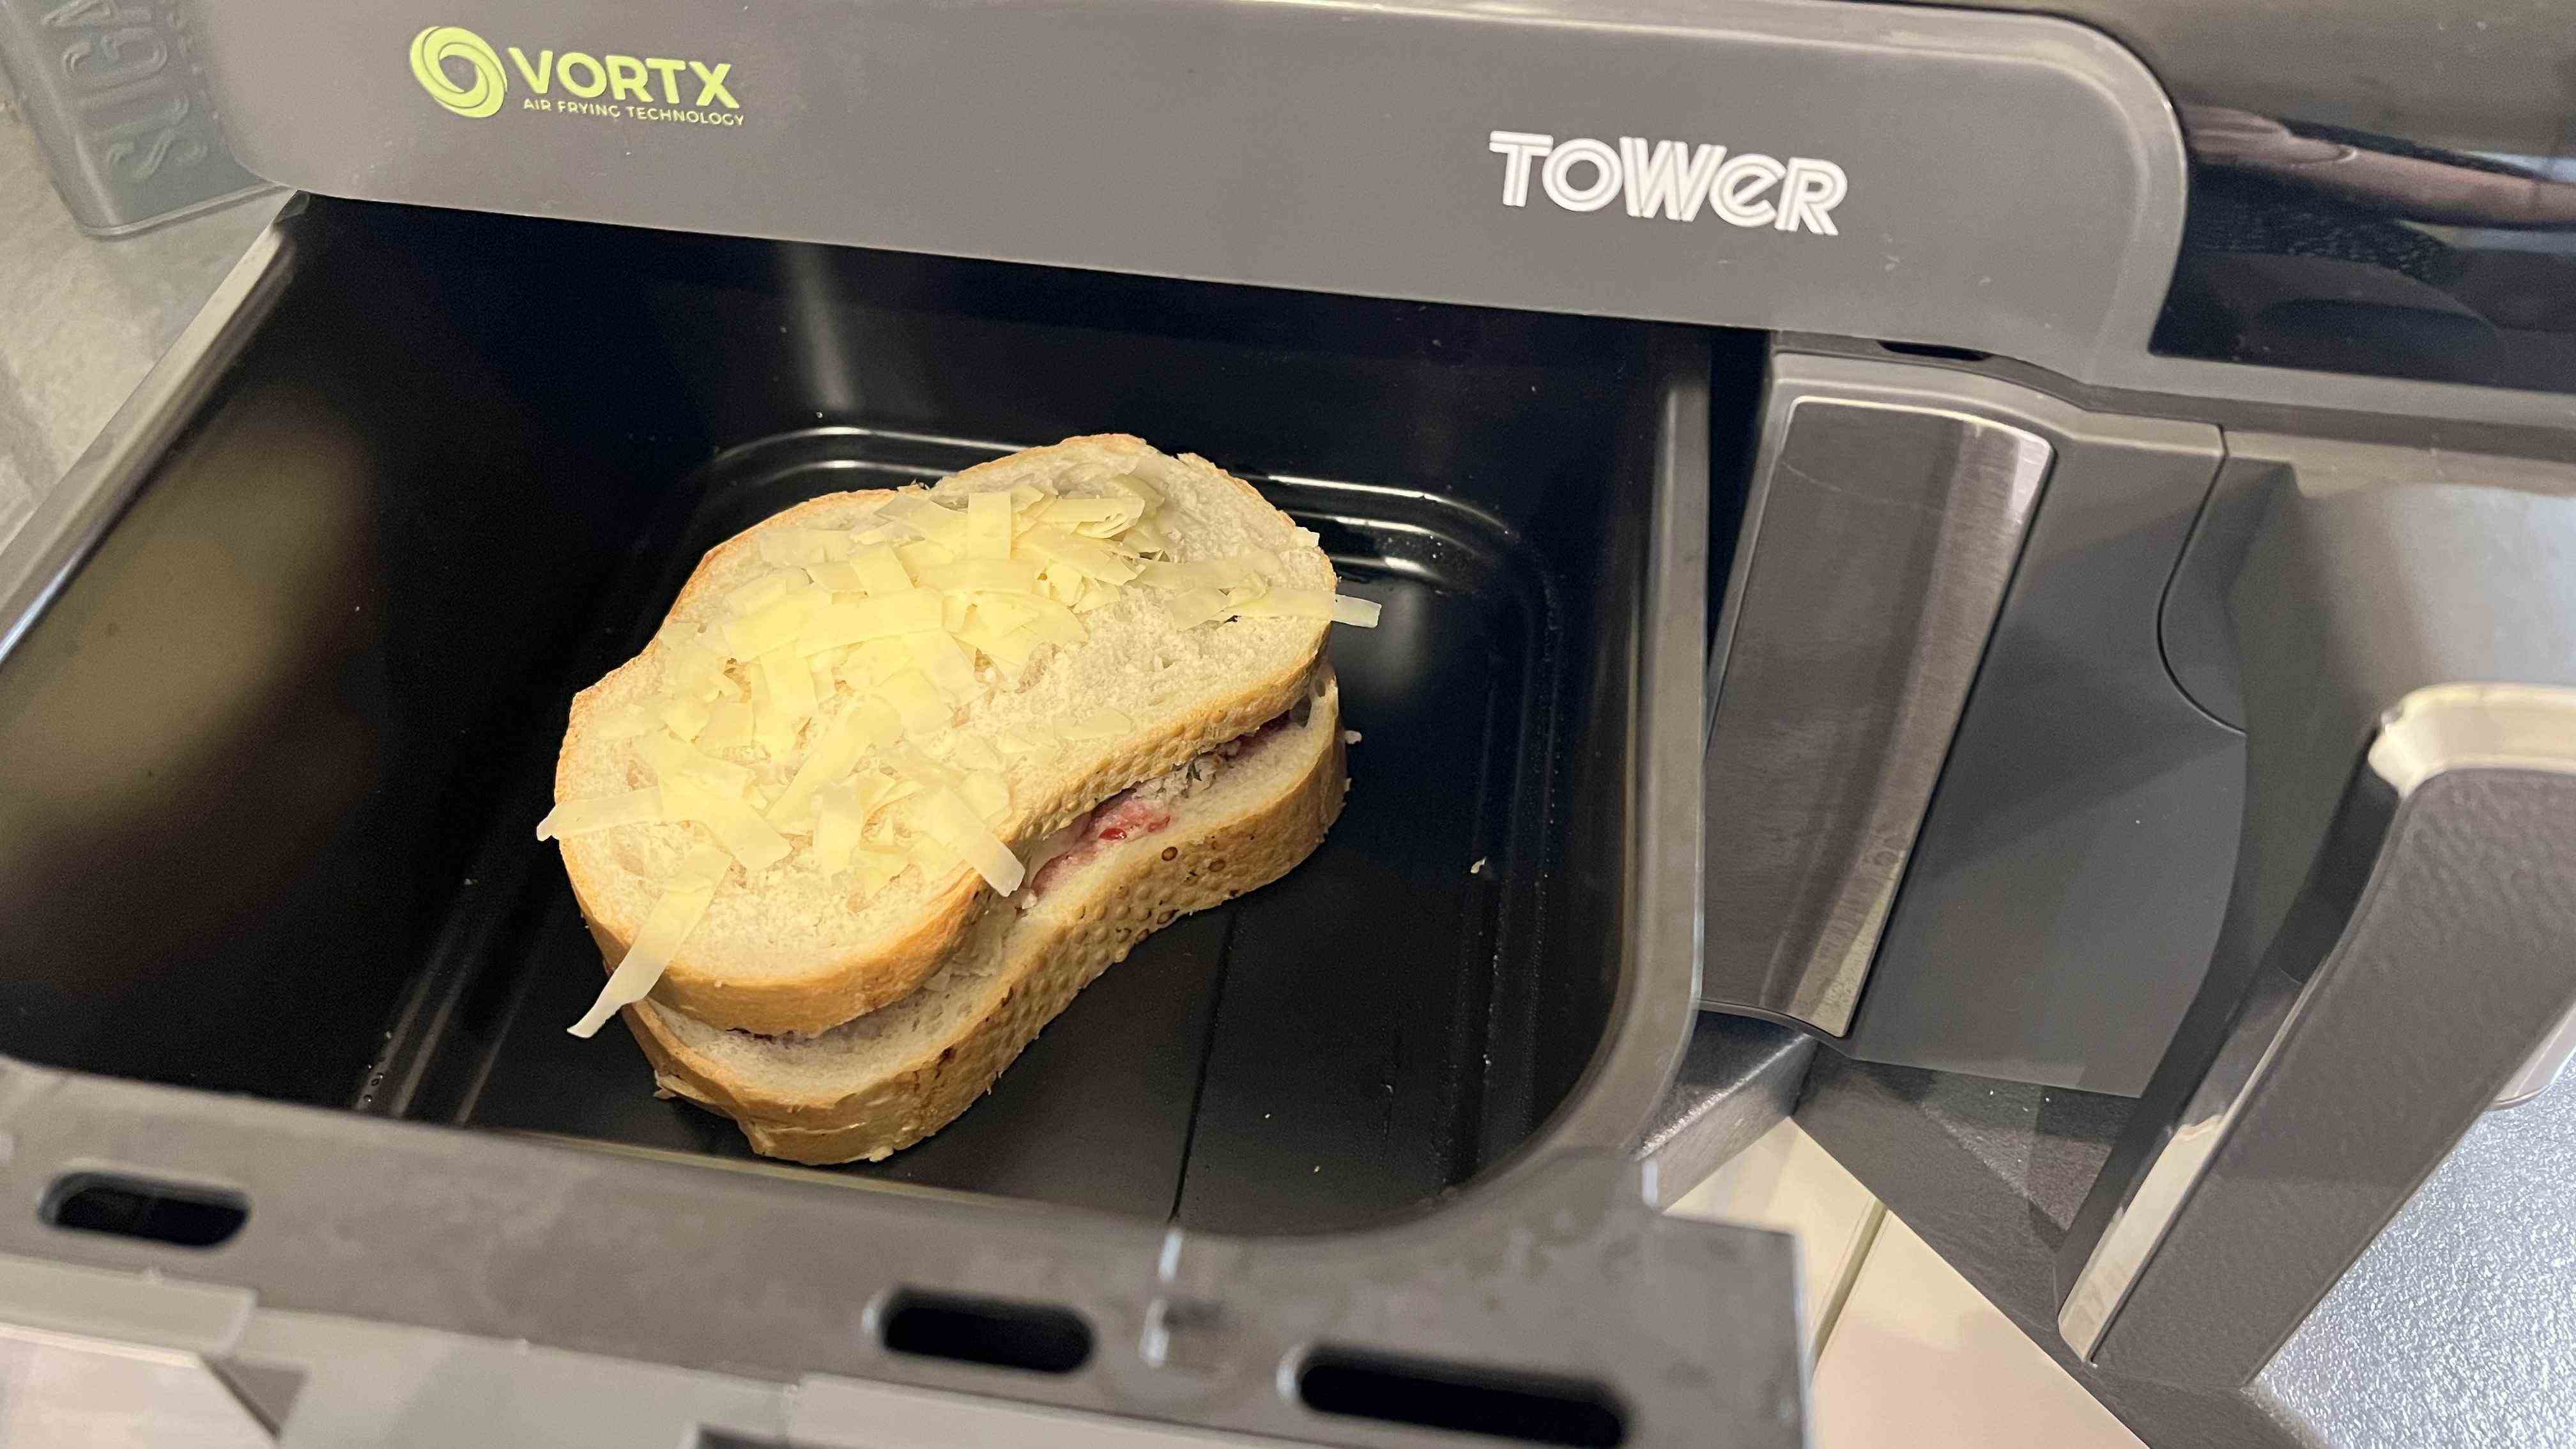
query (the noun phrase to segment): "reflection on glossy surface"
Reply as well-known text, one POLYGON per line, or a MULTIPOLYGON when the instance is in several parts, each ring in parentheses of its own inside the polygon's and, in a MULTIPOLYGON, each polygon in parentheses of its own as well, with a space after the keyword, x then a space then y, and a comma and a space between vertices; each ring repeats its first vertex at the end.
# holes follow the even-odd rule
POLYGON ((2154 339, 2159 352, 2231 361, 2536 390, 2576 391, 2576 178, 2566 165, 2553 160, 2448 150, 2369 132, 2216 106, 2185 105, 2180 111, 2193 157, 2190 210, 2178 270, 2154 339))

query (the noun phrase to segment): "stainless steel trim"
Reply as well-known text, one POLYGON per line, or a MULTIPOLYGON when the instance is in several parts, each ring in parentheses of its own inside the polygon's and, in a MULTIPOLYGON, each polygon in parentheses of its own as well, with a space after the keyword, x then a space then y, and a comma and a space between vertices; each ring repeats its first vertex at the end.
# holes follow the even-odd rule
POLYGON ((2091 1360, 2206 1175, 2212 1162, 2320 989, 2331 982, 2357 907, 2367 894, 2401 808, 2429 779, 2460 769, 2526 770, 2576 775, 2576 688, 2489 683, 2433 685, 2410 693, 2383 717, 2339 805, 2319 861, 2290 917, 2324 922, 2330 930, 2284 930, 2207 1073, 2193 1091, 2164 1142, 2112 1217, 2069 1289, 2059 1313, 2059 1330, 2078 1356, 2091 1360))
POLYGON ((2029 526, 2054 450, 2039 434, 1963 412, 1852 399, 1800 396, 1772 410, 1715 655, 1707 754, 1708 859, 1709 942, 1703 1001, 1798 1020, 1835 1036, 1846 1032, 2029 526))

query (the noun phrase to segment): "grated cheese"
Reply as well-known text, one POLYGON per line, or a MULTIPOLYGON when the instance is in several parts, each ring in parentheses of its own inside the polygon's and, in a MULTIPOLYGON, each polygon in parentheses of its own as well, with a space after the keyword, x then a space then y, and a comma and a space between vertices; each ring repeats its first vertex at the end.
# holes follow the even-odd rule
POLYGON ((1014 538, 1014 511, 1010 495, 1006 492, 980 492, 966 497, 965 526, 961 551, 969 561, 1006 561, 1011 557, 1014 538))
POLYGON ((908 489, 897 493, 884 504, 883 513, 919 531, 923 539, 956 553, 963 553, 966 549, 968 522, 965 514, 948 508, 921 491, 908 489))
POLYGON ((810 654, 854 643, 941 628, 941 595, 929 589, 908 589, 901 592, 855 599, 838 598, 816 610, 793 639, 799 653, 810 654))
POLYGON ((751 661, 795 642, 808 616, 831 598, 827 591, 809 587, 785 595, 756 612, 736 617, 724 627, 728 655, 736 661, 751 661))
POLYGON ((737 748, 752 743, 755 715, 750 703, 737 701, 723 701, 709 707, 709 719, 693 741, 703 752, 737 748))
POLYGON ((971 559, 925 568, 919 581, 921 587, 944 590, 996 591, 1028 594, 1037 592, 1040 581, 1040 565, 1031 559, 971 559))
POLYGON ((704 916, 733 863, 722 850, 702 846, 689 855, 642 922, 629 948, 589 1010, 567 1030, 576 1037, 589 1038, 620 1008, 644 999, 658 982, 686 938, 704 916))
POLYGON ((658 787, 648 787, 612 795, 559 802, 537 826, 536 838, 541 841, 585 834, 631 824, 658 822, 664 818, 661 792, 658 787))
POLYGON ((981 692, 971 657, 949 632, 925 632, 906 636, 904 640, 917 667, 952 704, 962 704, 975 698, 981 692))
POLYGON ((1041 522, 1027 530, 1019 540, 1019 548, 1028 555, 1050 565, 1061 564, 1087 577, 1111 584, 1127 583, 1137 578, 1137 566, 1100 541, 1079 536, 1041 522))
POLYGON ((916 668, 897 674, 879 686, 882 695, 900 716, 906 735, 925 736, 954 723, 954 710, 938 693, 928 677, 916 668))
POLYGON ((753 773, 749 768, 703 754, 668 731, 644 737, 637 744, 638 755, 652 768, 665 787, 675 782, 693 782, 706 789, 738 797, 752 783, 753 773))
POLYGON ((961 857, 1000 895, 1007 896, 1017 892, 1025 874, 1021 861, 988 827, 972 805, 953 788, 943 785, 925 791, 911 806, 913 816, 925 833, 961 857))
POLYGON ((851 532, 841 530, 771 529, 759 533, 756 542, 758 554, 767 563, 808 567, 847 558, 856 544, 851 532))
POLYGON ((831 721, 821 732, 799 768, 768 813, 770 824, 782 829, 794 829, 806 820, 811 803, 825 787, 849 775, 867 751, 892 743, 900 724, 882 700, 862 699, 831 721))
POLYGON ((664 809, 672 816, 692 821, 711 831, 728 854, 749 872, 757 872, 783 861, 794 852, 791 843, 742 800, 719 795, 689 780, 667 783, 663 788, 664 809))
POLYGON ((804 571, 783 569, 765 575, 728 593, 724 601, 725 610, 737 615, 756 614, 785 598, 808 580, 804 571))
POLYGON ((1318 619, 1352 624, 1359 627, 1376 627, 1382 608, 1375 602, 1318 589, 1279 587, 1231 605, 1231 612, 1240 617, 1292 617, 1318 619))
POLYGON ((694 741, 701 733, 711 717, 712 705, 694 694, 671 699, 662 710, 662 719, 667 728, 681 739, 694 741))

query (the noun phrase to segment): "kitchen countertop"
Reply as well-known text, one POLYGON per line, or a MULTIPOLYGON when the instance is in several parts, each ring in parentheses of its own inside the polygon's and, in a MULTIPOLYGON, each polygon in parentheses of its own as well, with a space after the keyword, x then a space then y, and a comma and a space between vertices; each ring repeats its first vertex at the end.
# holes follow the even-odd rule
POLYGON ((40 497, 50 491, 284 202, 284 192, 265 195, 129 238, 102 240, 82 234, 52 187, 35 137, 14 111, 0 102, 0 545, 14 535, 40 497))
MULTIPOLYGON (((2056 1244, 2132 1106, 2128 1101, 1946 1074, 1856 1064, 1810 1047, 1778 1028, 1710 1016, 1645 1148, 1666 1166, 1668 1198, 1779 1119, 1804 1074, 1799 1122, 2056 1359, 2158 1449, 2332 1445, 2342 1449, 2576 1442, 2576 1323, 2566 1312, 2565 1266, 2576 1259, 2576 1177, 2556 1166, 2576 1159, 2576 1089, 2483 1120, 2254 1385, 2234 1392, 2193 1391, 2104 1377, 2073 1361, 2054 1331, 2056 1244)), ((286 199, 268 195, 131 238, 99 241, 79 232, 49 185, 32 135, 0 106, 0 544, 7 543, 286 199)))
POLYGON ((2233 1391, 2186 1389, 2099 1374, 2074 1359, 2056 1332, 2056 1248, 2135 1104, 2129 1100, 1951 1074, 1855 1063, 1820 1052, 1795 1115, 1800 1125, 2147 1443, 2159 1449, 2473 1449, 2576 1444, 2576 1316, 2570 1316, 2569 1271, 2576 1249, 2576 1094, 2564 1083, 2531 1102, 2484 1116, 2250 1386, 2233 1391))

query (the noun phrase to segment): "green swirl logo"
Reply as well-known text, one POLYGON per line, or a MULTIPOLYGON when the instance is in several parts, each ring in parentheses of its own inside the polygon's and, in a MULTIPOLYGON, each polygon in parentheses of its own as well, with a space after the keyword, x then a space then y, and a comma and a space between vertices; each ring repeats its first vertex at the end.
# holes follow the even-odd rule
POLYGON ((507 82, 499 56, 480 36, 459 26, 431 26, 418 33, 410 48, 411 70, 423 88, 444 107, 458 115, 471 118, 489 117, 504 104, 507 82), (470 83, 459 86, 446 66, 451 61, 463 61, 471 73, 470 83))

